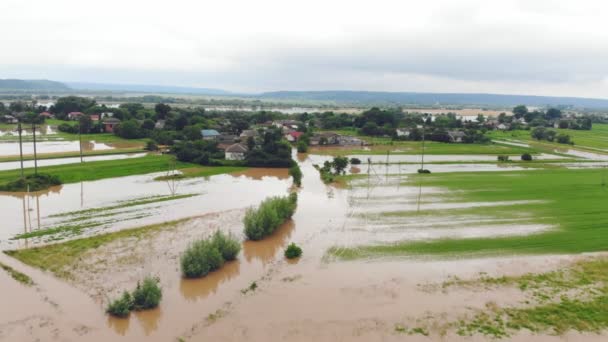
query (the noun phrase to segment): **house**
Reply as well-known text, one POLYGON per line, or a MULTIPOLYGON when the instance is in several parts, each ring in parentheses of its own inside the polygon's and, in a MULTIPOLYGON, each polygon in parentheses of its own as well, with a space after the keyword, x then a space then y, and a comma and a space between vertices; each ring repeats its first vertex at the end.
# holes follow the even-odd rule
POLYGON ((50 113, 46 111, 41 113, 40 112, 40 117, 42 117, 46 119, 53 118, 53 115, 50 113))
POLYGON ((99 122, 100 119, 100 115, 98 114, 93 114, 89 115, 89 116, 91 120, 91 121, 95 122, 99 122))
POLYGON ((71 120, 75 120, 79 118, 84 115, 82 112, 72 112, 68 113, 68 119, 71 120))
POLYGON ((220 135, 220 134, 217 130, 209 129, 205 129, 201 130, 201 135, 203 140, 217 140, 217 139, 220 135))
POLYGON ((339 136, 338 139, 338 144, 344 146, 362 146, 366 144, 363 140, 356 137, 350 136, 339 136))
POLYGON ((321 133, 315 133, 311 139, 310 140, 310 145, 333 145, 338 144, 338 139, 339 135, 335 133, 331 132, 323 132, 321 133))
POLYGON ((221 133, 216 139, 219 144, 229 144, 231 145, 235 143, 239 140, 237 136, 232 134, 225 133, 221 133))
POLYGON ((292 131, 285 135, 286 140, 290 142, 297 142, 299 139, 304 133, 302 132, 292 131))
POLYGON ((165 120, 158 120, 155 124, 154 128, 157 129, 164 129, 165 125, 165 120))
POLYGON ((411 130, 403 128, 399 128, 397 129, 396 130, 396 135, 399 137, 405 137, 405 138, 409 137, 411 132, 409 131, 411 130))
POLYGON ((466 136, 464 132, 462 131, 449 131, 448 133, 451 142, 459 143, 463 142, 464 137, 466 136))
POLYGON ((225 153, 225 159, 228 160, 243 160, 245 159, 245 155, 248 150, 248 149, 244 144, 236 143, 226 148, 225 153))
POLYGON ((255 130, 243 130, 241 134, 240 135, 241 140, 243 141, 250 137, 254 137, 253 138, 257 136, 257 134, 255 130))
POLYGON ((503 123, 501 123, 496 126, 496 128, 499 130, 508 130, 510 127, 510 125, 503 123))
POLYGON ((4 115, 4 122, 11 124, 15 124, 18 123, 18 119, 15 116, 11 115, 4 115))
POLYGON ((114 113, 112 112, 102 112, 100 115, 100 117, 101 119, 113 117, 114 115, 114 113))
POLYGON ((116 127, 116 126, 120 124, 120 120, 115 118, 110 118, 112 117, 103 120, 104 131, 107 133, 113 133, 116 127))

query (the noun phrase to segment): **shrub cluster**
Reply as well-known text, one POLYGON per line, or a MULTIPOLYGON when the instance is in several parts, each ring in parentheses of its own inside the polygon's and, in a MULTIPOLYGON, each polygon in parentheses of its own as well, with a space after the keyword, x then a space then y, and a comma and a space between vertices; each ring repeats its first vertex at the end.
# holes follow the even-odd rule
POLYGON ((61 185, 62 183, 58 177, 54 175, 40 173, 36 175, 28 175, 22 178, 0 185, 0 191, 20 192, 27 191, 37 191, 46 189, 52 186, 61 185))
POLYGON ((509 156, 507 155, 499 155, 497 158, 498 161, 501 162, 508 162, 509 160, 509 156))
POLYGON ((431 172, 430 170, 426 169, 419 169, 416 171, 420 174, 430 174, 431 172))
POLYGON ((361 164, 361 160, 358 158, 354 157, 350 159, 350 163, 353 165, 357 165, 361 164))
POLYGON ((532 160, 532 156, 528 153, 525 153, 521 155, 521 160, 526 161, 530 161, 532 160))
POLYGON ((130 311, 135 310, 144 310, 156 308, 159 304, 162 297, 162 291, 159 285, 159 280, 156 278, 148 277, 144 279, 143 283, 138 283, 136 288, 131 295, 128 291, 124 291, 121 297, 111 302, 107 307, 106 312, 111 315, 118 317, 125 317, 129 315, 130 311))
POLYGON ((240 251, 241 247, 239 242, 230 234, 226 235, 218 230, 211 238, 199 240, 190 245, 186 250, 181 257, 181 266, 182 274, 188 278, 194 278, 206 276, 209 273, 218 269, 223 266, 224 262, 234 260, 240 251))
POLYGON ((290 168, 289 169, 289 174, 293 179, 294 184, 298 187, 300 187, 301 186, 302 172, 300 168, 297 164, 295 164, 290 168))
POLYGON ((300 257, 302 254, 302 249, 294 243, 290 243, 292 244, 289 244, 284 254, 286 258, 291 259, 300 257))
POLYGON ((297 203, 297 193, 292 193, 286 197, 272 197, 263 201, 257 209, 251 208, 247 210, 243 221, 245 227, 244 232, 248 239, 253 240, 260 240, 271 234, 283 223, 288 219, 292 217, 295 211, 297 203))

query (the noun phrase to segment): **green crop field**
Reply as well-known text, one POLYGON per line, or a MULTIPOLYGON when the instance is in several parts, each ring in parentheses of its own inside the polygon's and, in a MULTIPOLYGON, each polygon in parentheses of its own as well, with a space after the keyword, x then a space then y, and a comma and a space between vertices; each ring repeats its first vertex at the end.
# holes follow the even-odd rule
MULTIPOLYGON (((557 132, 570 135, 575 147, 585 147, 595 149, 602 149, 608 151, 608 124, 594 124, 592 130, 587 131, 585 130, 555 129, 557 132)), ((514 131, 492 131, 487 134, 493 139, 513 139, 525 141, 527 142, 534 141, 531 136, 530 131, 524 130, 518 130, 514 131)), ((564 147, 564 145, 556 143, 549 143, 557 147, 564 147)))
MULTIPOLYGON (((459 256, 468 255, 574 253, 601 251, 608 251, 608 186, 601 183, 608 180, 608 169, 571 170, 567 169, 544 169, 512 172, 491 172, 451 173, 427 175, 415 175, 406 183, 411 186, 420 184, 424 187, 437 187, 444 189, 443 198, 446 202, 482 202, 489 203, 503 201, 532 201, 524 204, 487 206, 470 207, 465 209, 431 210, 423 212, 403 212, 402 215, 420 215, 423 221, 426 214, 434 217, 468 215, 478 215, 486 219, 491 217, 497 221, 519 217, 525 214, 531 223, 552 225, 554 229, 532 235, 495 238, 474 238, 431 240, 420 242, 397 242, 392 244, 372 245, 330 249, 329 253, 343 259, 349 259, 386 256, 427 255, 459 256)), ((461 227, 454 226, 455 231, 461 227)))

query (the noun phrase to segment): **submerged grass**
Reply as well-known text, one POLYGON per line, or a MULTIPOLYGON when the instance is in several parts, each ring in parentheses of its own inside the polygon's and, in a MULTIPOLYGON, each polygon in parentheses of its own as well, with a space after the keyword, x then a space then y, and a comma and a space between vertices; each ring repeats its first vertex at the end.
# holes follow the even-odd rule
POLYGON ((188 218, 184 219, 130 229, 79 239, 72 240, 56 244, 26 249, 6 251, 4 253, 32 266, 49 271, 61 278, 69 279, 72 278, 70 267, 76 264, 84 254, 99 247, 120 239, 130 238, 141 239, 154 232, 173 227, 188 220, 188 218))
POLYGON ((20 272, 9 266, 2 263, 0 263, 0 268, 1 268, 9 274, 12 278, 21 283, 27 286, 35 285, 33 281, 30 277, 25 274, 20 272))
MULTIPOLYGON (((608 201, 608 186, 602 184, 603 177, 607 177, 608 170, 602 169, 571 170, 567 169, 552 169, 502 172, 492 172, 450 173, 427 175, 414 175, 410 177, 409 185, 420 185, 446 189, 444 199, 449 202, 482 202, 486 203, 512 201, 530 201, 527 203, 510 206, 500 205, 499 209, 487 206, 465 209, 467 213, 483 216, 497 209, 503 218, 520 217, 524 214, 536 223, 553 225, 556 229, 532 235, 494 238, 445 239, 420 242, 400 242, 384 245, 367 245, 343 248, 330 248, 329 254, 342 259, 350 259, 387 256, 424 255, 461 256, 466 255, 573 253, 604 251, 608 250, 608 211, 605 206, 608 201)), ((452 210, 431 210, 426 213, 438 217, 455 214, 452 210)))
POLYGON ((535 274, 528 274, 516 277, 501 277, 497 278, 483 277, 477 280, 467 281, 451 281, 443 286, 466 285, 473 285, 477 284, 497 286, 515 285, 524 292, 531 292, 536 303, 527 307, 490 307, 486 310, 477 313, 469 319, 462 319, 454 324, 459 335, 468 336, 479 333, 497 338, 509 337, 514 331, 527 330, 535 333, 542 332, 549 332, 555 334, 562 334, 570 330, 575 330, 581 332, 600 332, 608 327, 608 258, 602 257, 578 262, 567 268, 545 273, 535 274))

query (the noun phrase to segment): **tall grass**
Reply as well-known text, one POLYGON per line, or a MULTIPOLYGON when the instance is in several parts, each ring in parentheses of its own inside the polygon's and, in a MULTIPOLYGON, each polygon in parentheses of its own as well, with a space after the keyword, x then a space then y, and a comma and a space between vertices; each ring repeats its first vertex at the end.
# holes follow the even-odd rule
POLYGON ((241 247, 239 241, 230 234, 227 235, 217 231, 211 238, 199 240, 188 247, 181 257, 181 268, 183 276, 187 278, 194 278, 203 277, 212 272, 222 267, 225 261, 229 261, 234 260, 240 251, 241 247))
POLYGON ((146 310, 156 308, 159 304, 162 297, 162 290, 159 285, 159 278, 147 277, 142 282, 138 282, 136 289, 131 293, 124 291, 121 297, 111 302, 107 307, 106 312, 111 315, 118 317, 127 317, 132 310, 146 310))
POLYGON ((243 220, 245 228, 244 232, 248 239, 253 240, 260 240, 267 236, 272 234, 280 225, 293 216, 297 205, 297 194, 292 192, 289 196, 283 197, 272 197, 263 201, 257 209, 252 208, 248 209, 243 220))

